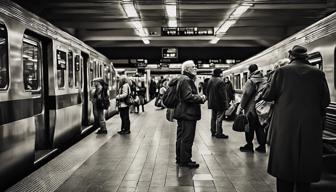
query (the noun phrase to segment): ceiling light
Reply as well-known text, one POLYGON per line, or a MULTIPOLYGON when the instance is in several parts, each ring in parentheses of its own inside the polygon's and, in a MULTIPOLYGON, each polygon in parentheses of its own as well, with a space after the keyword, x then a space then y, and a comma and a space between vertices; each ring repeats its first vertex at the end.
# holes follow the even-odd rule
POLYGON ((242 5, 235 9, 235 10, 230 17, 239 17, 245 13, 251 6, 252 5, 243 4, 245 5, 242 5))
POLYGON ((215 37, 210 41, 211 44, 215 44, 221 39, 219 37, 215 37))
POLYGON ((148 38, 142 38, 143 43, 146 44, 150 44, 150 42, 148 38))
POLYGON ((175 18, 176 16, 176 4, 166 4, 165 7, 166 7, 166 11, 169 18, 170 17, 175 18))
POLYGON ((236 20, 227 20, 229 21, 225 21, 223 25, 222 24, 218 30, 217 30, 216 34, 219 33, 226 33, 231 26, 236 23, 236 20))
POLYGON ((126 3, 122 3, 122 6, 127 15, 127 17, 131 18, 138 17, 139 17, 137 12, 135 8, 133 3, 131 2, 126 2, 128 3, 124 2, 126 3))
POLYGON ((177 20, 175 19, 169 19, 168 22, 168 27, 177 27, 177 20))
POLYGON ((131 23, 135 29, 142 29, 143 27, 141 22, 139 21, 131 21, 131 23))

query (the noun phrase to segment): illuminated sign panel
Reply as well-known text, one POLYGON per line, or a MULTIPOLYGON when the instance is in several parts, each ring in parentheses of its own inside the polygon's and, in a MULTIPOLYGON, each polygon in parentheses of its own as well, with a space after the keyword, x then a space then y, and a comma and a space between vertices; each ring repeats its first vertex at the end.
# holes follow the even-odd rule
POLYGON ((165 59, 174 59, 178 58, 178 52, 177 48, 162 48, 162 58, 165 59))
POLYGON ((212 27, 161 27, 161 36, 205 36, 214 35, 214 28, 212 27))

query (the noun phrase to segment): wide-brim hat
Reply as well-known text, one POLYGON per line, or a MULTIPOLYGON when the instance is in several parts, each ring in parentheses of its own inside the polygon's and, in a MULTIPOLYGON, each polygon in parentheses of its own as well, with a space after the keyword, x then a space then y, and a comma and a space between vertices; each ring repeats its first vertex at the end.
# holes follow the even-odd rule
POLYGON ((306 58, 308 57, 307 50, 305 47, 297 45, 295 45, 292 49, 288 51, 290 55, 291 55, 297 58, 306 58))

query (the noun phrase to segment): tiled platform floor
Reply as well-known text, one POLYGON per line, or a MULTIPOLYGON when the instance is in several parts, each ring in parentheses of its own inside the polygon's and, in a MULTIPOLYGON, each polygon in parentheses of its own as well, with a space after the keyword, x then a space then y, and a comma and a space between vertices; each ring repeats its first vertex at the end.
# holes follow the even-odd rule
MULTIPOLYGON (((77 169, 74 173, 64 184, 59 187, 57 191, 77 191, 128 192, 212 192, 218 191, 225 192, 268 192, 275 191, 275 179, 266 173, 268 154, 252 153, 243 153, 238 150, 239 146, 244 145, 244 134, 231 131, 231 122, 223 122, 224 132, 230 136, 227 140, 212 138, 209 131, 210 119, 210 111, 203 105, 202 112, 202 120, 197 123, 197 131, 193 151, 193 159, 200 163, 200 169, 179 168, 175 163, 175 153, 176 123, 166 122, 165 115, 165 110, 160 110, 155 108, 151 102, 145 107, 146 112, 138 115, 134 114, 131 115, 131 129, 132 133, 129 135, 122 135, 116 134, 120 127, 120 117, 114 117, 108 122, 109 130, 113 136, 81 166, 77 169)), ((314 186, 314 191, 328 191, 323 189, 323 185, 319 185, 314 186)), ((100 135, 96 135, 97 138, 105 136, 100 135)), ((335 188, 330 191, 336 191, 335 188)))

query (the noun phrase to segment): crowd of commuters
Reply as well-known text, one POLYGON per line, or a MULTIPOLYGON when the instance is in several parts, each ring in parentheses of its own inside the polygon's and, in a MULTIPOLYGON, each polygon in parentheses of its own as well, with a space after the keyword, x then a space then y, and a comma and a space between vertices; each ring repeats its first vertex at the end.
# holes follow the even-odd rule
MULTIPOLYGON (((245 132, 246 144, 238 149, 242 152, 255 152, 266 153, 266 140, 270 143, 269 154, 268 173, 276 178, 277 192, 294 192, 310 192, 310 183, 320 180, 322 169, 322 134, 325 111, 330 102, 330 96, 324 73, 320 70, 310 65, 308 61, 307 49, 301 46, 294 46, 289 52, 289 59, 283 59, 276 63, 273 71, 269 71, 265 78, 256 64, 251 64, 248 68, 250 74, 244 86, 242 96, 237 109, 237 115, 242 113, 247 117, 248 127, 245 132), (262 93, 262 100, 273 103, 271 117, 266 124, 261 124, 256 110, 257 94, 262 83, 266 78, 269 85, 262 93), (256 135, 259 146, 254 149, 253 145, 254 133, 256 135)), ((222 70, 214 69, 212 77, 196 87, 195 83, 197 72, 196 66, 191 59, 182 64, 182 74, 169 82, 161 78, 157 85, 152 79, 149 88, 150 99, 164 96, 169 87, 175 87, 177 103, 173 110, 173 118, 177 120, 176 155, 176 162, 180 167, 198 168, 199 164, 192 160, 192 148, 195 136, 197 122, 201 119, 201 105, 208 101, 208 108, 212 111, 210 126, 210 132, 213 137, 220 139, 228 139, 229 136, 223 133, 222 123, 225 113, 229 106, 235 104, 235 92, 231 83, 227 77, 222 77, 222 70)), ((124 77, 120 81, 117 99, 122 122, 120 134, 130 134, 129 105, 128 101, 131 95, 139 97, 140 103, 144 103, 146 89, 143 83, 137 88, 124 77)), ((94 105, 95 124, 101 127, 98 133, 106 133, 106 128, 103 110, 95 105, 99 99, 99 94, 104 90, 105 82, 98 80, 92 93, 92 101, 94 105)))

